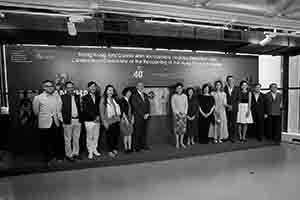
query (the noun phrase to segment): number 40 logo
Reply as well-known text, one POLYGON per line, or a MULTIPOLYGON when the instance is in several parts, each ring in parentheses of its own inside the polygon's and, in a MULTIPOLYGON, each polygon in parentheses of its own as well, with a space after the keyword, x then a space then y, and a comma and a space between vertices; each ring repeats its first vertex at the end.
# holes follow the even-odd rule
POLYGON ((133 77, 139 79, 143 78, 144 72, 142 69, 144 68, 141 66, 137 66, 137 70, 133 73, 133 77))

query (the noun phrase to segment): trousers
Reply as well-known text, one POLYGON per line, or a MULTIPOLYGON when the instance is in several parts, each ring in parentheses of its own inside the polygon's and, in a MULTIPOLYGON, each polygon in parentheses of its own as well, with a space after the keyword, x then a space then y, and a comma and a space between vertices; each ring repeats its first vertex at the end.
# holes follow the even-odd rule
POLYGON ((81 124, 78 119, 72 119, 71 124, 63 124, 64 133, 65 149, 65 153, 67 157, 71 157, 75 155, 79 155, 79 141, 81 129, 81 124))
POLYGON ((86 132, 86 141, 87 149, 89 153, 92 153, 97 151, 98 143, 100 128, 100 123, 92 122, 85 122, 86 132))

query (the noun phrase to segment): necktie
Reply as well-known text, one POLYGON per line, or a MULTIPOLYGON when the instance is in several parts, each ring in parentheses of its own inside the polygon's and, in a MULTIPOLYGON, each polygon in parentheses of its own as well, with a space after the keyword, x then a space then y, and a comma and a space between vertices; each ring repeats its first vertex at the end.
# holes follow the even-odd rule
POLYGON ((144 98, 144 94, 142 93, 140 93, 140 95, 143 101, 145 101, 144 98))

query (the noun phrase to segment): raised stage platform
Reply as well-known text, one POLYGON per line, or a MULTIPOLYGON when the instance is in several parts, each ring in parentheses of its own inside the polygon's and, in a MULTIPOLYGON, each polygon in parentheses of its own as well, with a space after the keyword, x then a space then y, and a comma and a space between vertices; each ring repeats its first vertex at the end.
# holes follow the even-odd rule
POLYGON ((86 154, 80 155, 84 158, 76 163, 72 163, 65 161, 55 163, 49 167, 46 163, 44 163, 39 155, 23 155, 14 157, 7 153, 3 157, 2 161, 0 161, 0 177, 11 176, 23 174, 40 173, 59 171, 68 170, 72 170, 88 168, 93 168, 111 166, 115 166, 138 163, 158 161, 182 158, 202 155, 226 152, 241 150, 246 150, 252 148, 257 148, 272 145, 278 145, 280 144, 269 141, 264 141, 260 142, 254 139, 250 139, 245 143, 238 142, 234 143, 229 142, 225 142, 221 144, 196 144, 185 149, 176 149, 175 147, 168 144, 158 144, 151 147, 151 151, 126 154, 121 152, 116 158, 112 159, 105 153, 100 157, 95 160, 88 160, 86 154))

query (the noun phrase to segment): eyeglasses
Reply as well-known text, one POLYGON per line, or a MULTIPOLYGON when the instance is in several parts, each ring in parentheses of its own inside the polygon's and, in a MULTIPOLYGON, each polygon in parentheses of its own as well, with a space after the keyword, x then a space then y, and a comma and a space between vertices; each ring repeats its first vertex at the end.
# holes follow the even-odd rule
POLYGON ((53 85, 44 85, 44 87, 49 87, 47 88, 54 87, 54 85, 53 85))

